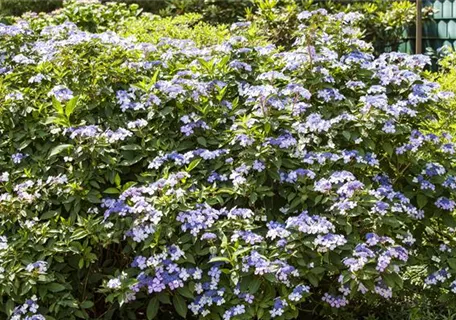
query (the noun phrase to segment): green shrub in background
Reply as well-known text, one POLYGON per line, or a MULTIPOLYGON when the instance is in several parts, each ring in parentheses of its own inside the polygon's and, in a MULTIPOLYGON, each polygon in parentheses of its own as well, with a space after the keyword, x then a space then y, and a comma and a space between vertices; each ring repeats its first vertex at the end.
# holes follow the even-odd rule
MULTIPOLYGON (((297 12, 321 7, 333 12, 346 11, 344 12, 355 11, 364 13, 363 26, 365 40, 373 44, 377 54, 386 51, 397 51, 405 29, 414 22, 414 6, 412 2, 406 0, 388 1, 381 0, 363 1, 350 1, 280 0, 161 0, 154 1, 141 0, 120 0, 115 2, 123 5, 115 6, 120 11, 114 12, 108 8, 115 8, 106 1, 102 2, 108 4, 106 8, 92 2, 98 1, 84 1, 90 4, 75 10, 74 0, 64 5, 64 13, 60 13, 60 17, 66 17, 81 27, 91 31, 98 27, 102 32, 107 26, 114 27, 119 21, 139 12, 138 7, 147 12, 163 16, 173 16, 191 13, 201 14, 201 20, 213 24, 228 24, 243 18, 256 21, 260 32, 278 45, 289 46, 293 43, 298 22, 296 18, 297 12), (134 4, 133 8, 124 4, 134 4)), ((5 15, 11 14, 18 15, 26 11, 31 10, 36 12, 52 10, 62 5, 62 1, 49 1, 25 0, 18 6, 16 0, 2 0, 5 15)), ((137 23, 133 22, 132 28, 142 28, 137 23)), ((155 24, 149 23, 145 17, 143 21, 151 27, 155 24)))
POLYGON ((360 23, 364 34, 363 39, 373 44, 376 55, 386 51, 397 51, 401 42, 405 29, 414 23, 415 15, 414 3, 406 0, 392 1, 379 0, 365 1, 340 1, 286 0, 253 0, 254 6, 247 9, 246 19, 257 22, 260 31, 264 36, 268 37, 270 41, 288 47, 294 42, 296 35, 295 31, 299 23, 297 19, 298 12, 305 10, 315 10, 319 8, 324 8, 330 12, 358 12, 364 15, 360 23))
POLYGON ((161 38, 186 39, 194 41, 198 46, 207 45, 219 44, 225 40, 229 33, 228 26, 222 24, 214 25, 203 22, 203 16, 195 13, 190 13, 172 17, 162 17, 146 13, 141 15, 138 19, 129 19, 122 25, 117 27, 117 32, 123 36, 135 36, 138 41, 145 42, 155 43, 159 42, 161 38))
MULTIPOLYGON (((59 24, 69 20, 74 23, 82 30, 98 33, 108 30, 112 30, 125 37, 133 36, 140 42, 158 43, 162 38, 185 39, 194 41, 199 46, 217 44, 225 40, 229 32, 227 25, 222 24, 212 25, 203 21, 203 16, 196 13, 191 13, 168 17, 163 17, 146 12, 142 12, 138 5, 134 4, 117 3, 111 2, 104 4, 94 1, 78 2, 73 0, 65 2, 63 8, 51 13, 27 13, 15 19, 17 21, 26 20, 34 30, 41 30, 47 26, 59 24)), ((258 40, 258 35, 254 33, 258 40)))
POLYGON ((375 0, 377 1, 357 3, 350 6, 343 8, 339 5, 337 9, 344 9, 345 12, 354 11, 362 13, 365 17, 362 21, 362 29, 365 32, 364 39, 373 44, 376 52, 379 53, 386 51, 397 51, 404 35, 404 31, 415 23, 415 5, 412 1, 404 0, 395 1, 375 0))
POLYGON ((0 0, 0 14, 4 16, 18 16, 28 11, 39 12, 49 12, 62 7, 64 0, 0 0))
POLYGON ((108 30, 115 30, 121 26, 125 20, 139 16, 142 10, 135 4, 128 5, 124 3, 118 3, 110 2, 106 4, 101 4, 100 2, 91 0, 87 1, 70 0, 64 2, 63 7, 50 13, 46 13, 42 12, 38 14, 33 12, 26 13, 16 20, 24 19, 30 23, 32 28, 37 30, 49 25, 55 25, 70 21, 74 23, 82 30, 93 32, 102 32, 108 30))
MULTIPOLYGON (((427 76, 434 81, 436 81, 441 85, 442 89, 450 91, 456 93, 456 52, 448 48, 442 53, 441 59, 437 60, 439 69, 438 72, 431 73, 430 71, 427 76)), ((445 129, 449 128, 453 134, 456 134, 456 99, 452 99, 444 106, 444 110, 439 110, 445 113, 446 117, 441 117, 440 127, 445 129)))
POLYGON ((204 21, 214 24, 223 23, 231 23, 236 21, 240 18, 244 16, 246 8, 252 7, 253 3, 252 0, 152 0, 101 0, 101 3, 106 3, 111 2, 131 4, 138 4, 144 11, 163 16, 173 16, 191 13, 198 13, 202 15, 204 21))
MULTIPOLYGON (((103 0, 101 1, 104 5, 108 2, 122 3, 131 4, 138 4, 143 10, 151 13, 156 14, 162 13, 162 15, 171 15, 172 11, 172 3, 168 0, 159 0, 155 1, 141 0, 103 0)), ((184 1, 188 8, 193 6, 195 0, 184 1)), ((184 11, 176 12, 176 14, 185 14, 189 10, 184 11)))

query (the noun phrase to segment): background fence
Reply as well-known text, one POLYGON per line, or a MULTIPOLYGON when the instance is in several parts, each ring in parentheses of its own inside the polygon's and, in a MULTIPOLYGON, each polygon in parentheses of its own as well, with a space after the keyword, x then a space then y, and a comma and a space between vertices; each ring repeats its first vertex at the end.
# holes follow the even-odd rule
MULTIPOLYGON (((429 7, 433 8, 434 12, 435 12, 431 19, 426 19, 423 23, 423 36, 422 40, 424 49, 432 49, 436 51, 443 46, 447 46, 456 49, 456 0, 426 0, 422 2, 424 8, 429 7)), ((399 50, 403 52, 411 53, 415 53, 415 27, 405 31, 404 36, 404 42, 400 45, 399 50)))

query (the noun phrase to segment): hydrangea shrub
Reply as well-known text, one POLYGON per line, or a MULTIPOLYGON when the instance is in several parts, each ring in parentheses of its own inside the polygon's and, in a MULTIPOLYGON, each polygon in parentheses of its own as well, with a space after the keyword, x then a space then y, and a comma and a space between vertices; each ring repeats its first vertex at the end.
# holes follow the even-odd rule
POLYGON ((110 32, 91 34, 69 23, 36 29, 24 22, 0 28, 1 67, 0 110, 0 312, 13 319, 111 318, 140 319, 184 317, 204 319, 294 319, 307 310, 330 314, 411 296, 419 289, 451 304, 456 287, 456 259, 452 251, 456 224, 453 214, 455 208, 454 145, 450 134, 434 134, 430 130, 437 119, 433 110, 451 96, 420 75, 429 58, 390 52, 375 59, 356 26, 359 15, 354 13, 329 15, 323 10, 298 14, 301 23, 297 41, 291 50, 283 51, 271 44, 258 47, 247 22, 231 26, 231 37, 221 44, 198 48, 191 41, 164 39, 156 44, 134 42, 110 32))

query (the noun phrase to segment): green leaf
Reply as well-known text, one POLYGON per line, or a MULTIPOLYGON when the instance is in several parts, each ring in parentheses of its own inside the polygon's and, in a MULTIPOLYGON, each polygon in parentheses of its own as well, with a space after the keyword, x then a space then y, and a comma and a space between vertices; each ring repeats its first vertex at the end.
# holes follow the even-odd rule
POLYGON ((114 180, 115 183, 117 187, 120 187, 121 183, 121 179, 119 173, 116 173, 114 180))
POLYGON ((65 110, 65 115, 69 118, 76 108, 77 107, 77 103, 79 100, 79 96, 75 96, 67 102, 65 110))
POLYGON ((451 228, 455 228, 456 226, 456 222, 454 217, 450 214, 444 214, 442 217, 443 221, 445 225, 446 226, 451 228))
POLYGON ((205 147, 207 146, 207 143, 205 138, 203 137, 198 137, 197 140, 197 142, 205 147))
POLYGON ((194 160, 188 165, 188 167, 186 169, 187 172, 189 172, 195 168, 202 160, 203 159, 199 158, 194 160))
POLYGON ((424 195, 422 194, 418 194, 417 197, 417 202, 420 209, 424 207, 427 203, 428 202, 428 198, 424 195))
POLYGON ((64 115, 64 111, 62 106, 60 102, 61 101, 59 101, 54 97, 52 97, 52 104, 54 108, 59 115, 64 115))
POLYGON ((137 184, 138 183, 134 181, 130 181, 126 183, 122 186, 122 191, 124 191, 137 184))
POLYGON ((66 150, 72 149, 74 146, 71 144, 63 144, 58 146, 57 146, 52 149, 49 155, 49 157, 52 157, 57 155, 66 150))
POLYGON ((318 279, 314 274, 310 273, 306 275, 308 276, 307 277, 309 281, 312 285, 312 286, 317 287, 318 287, 319 281, 318 279))
POLYGON ((5 313, 9 316, 11 315, 14 309, 15 305, 13 300, 11 299, 10 299, 6 302, 5 307, 5 313))
POLYGON ((140 150, 143 148, 139 145, 135 144, 127 144, 129 145, 124 145, 119 148, 122 150, 127 150, 131 151, 140 150))
POLYGON ((448 260, 448 265, 452 268, 450 269, 456 270, 456 258, 451 258, 449 259, 448 260))
POLYGON ((209 262, 209 263, 218 262, 226 262, 230 263, 231 262, 230 259, 229 259, 226 257, 216 257, 212 258, 209 262))
POLYGON ((181 296, 177 295, 176 294, 173 298, 173 304, 176 311, 181 317, 186 318, 187 310, 187 305, 185 301, 181 296))
POLYGON ((159 309, 159 302, 158 297, 154 297, 149 301, 146 312, 147 319, 150 320, 154 319, 158 313, 159 309))
POLYGON ((394 288, 396 287, 396 283, 394 279, 393 274, 383 274, 383 277, 382 277, 386 285, 392 288, 394 288))
POLYGON ((388 155, 391 156, 392 156, 394 151, 393 146, 389 143, 384 143, 383 146, 383 148, 388 155))
POLYGON ((123 160, 120 164, 120 166, 130 166, 140 161, 143 157, 144 156, 140 155, 138 156, 133 159, 127 160, 123 160))
POLYGON ((90 308, 94 306, 94 302, 87 300, 81 303, 81 308, 86 309, 90 308))
POLYGON ((449 300, 454 298, 454 294, 448 293, 444 294, 443 294, 439 296, 438 300, 443 303, 448 302, 449 300))
POLYGON ((41 215, 40 219, 42 220, 46 220, 51 218, 58 214, 58 212, 56 211, 48 211, 46 212, 42 215, 41 215))
POLYGON ((184 297, 191 299, 194 299, 194 296, 190 290, 187 286, 183 286, 185 287, 178 288, 177 291, 178 293, 184 297))
POLYGON ((255 278, 251 280, 248 287, 248 291, 252 294, 255 294, 257 292, 261 285, 261 281, 259 279, 255 278))
POLYGON ((152 88, 152 87, 156 82, 157 81, 160 70, 161 69, 157 69, 152 77, 150 81, 150 88, 152 88))
POLYGON ((118 194, 121 192, 117 189, 112 187, 110 188, 108 188, 103 191, 103 193, 112 194, 118 194))
POLYGON ((65 290, 65 286, 61 285, 63 284, 56 283, 52 283, 47 285, 48 290, 52 292, 59 292, 65 290))
POLYGON ((253 247, 246 247, 242 248, 236 251, 233 255, 233 259, 238 256, 243 254, 253 249, 251 248, 253 247))
POLYGON ((163 293, 159 293, 158 296, 159 301, 164 304, 171 304, 171 299, 170 301, 169 295, 166 294, 162 292, 163 293))
POLYGON ((75 316, 82 319, 87 319, 87 317, 82 310, 76 310, 74 313, 75 316))

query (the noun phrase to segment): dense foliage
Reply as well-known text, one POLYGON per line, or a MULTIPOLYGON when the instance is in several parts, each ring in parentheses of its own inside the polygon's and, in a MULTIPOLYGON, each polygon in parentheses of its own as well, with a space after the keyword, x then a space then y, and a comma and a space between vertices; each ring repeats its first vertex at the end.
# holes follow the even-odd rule
POLYGON ((247 11, 247 19, 254 21, 259 25, 259 30, 274 43, 290 47, 298 36, 295 32, 300 23, 297 17, 298 13, 303 10, 309 10, 323 8, 333 13, 342 12, 348 13, 353 12, 360 12, 362 15, 358 23, 360 28, 364 32, 362 38, 373 45, 376 56, 382 52, 397 51, 402 42, 406 30, 413 25, 415 18, 415 7, 413 3, 407 0, 395 1, 374 0, 370 1, 298 1, 290 0, 286 1, 268 0, 254 0, 255 6, 247 11))
POLYGON ((158 43, 162 38, 185 39, 194 41, 197 46, 204 46, 218 44, 222 43, 226 39, 229 34, 229 28, 225 25, 218 25, 214 26, 203 22, 200 14, 191 13, 174 17, 160 17, 145 13, 141 15, 138 19, 130 19, 123 24, 117 26, 117 31, 120 35, 125 37, 132 36, 141 42, 158 43))
MULTIPOLYGON (((299 24, 297 14, 301 11, 322 8, 334 13, 355 11, 364 14, 359 23, 364 33, 363 39, 373 44, 375 54, 387 51, 397 51, 407 28, 412 26, 415 17, 414 4, 407 0, 386 1, 382 0, 359 1, 303 0, 157 0, 152 1, 142 0, 120 0, 113 2, 103 1, 104 5, 96 0, 59 0, 47 1, 23 0, 21 6, 16 6, 16 0, 1 0, 2 13, 6 15, 11 14, 18 15, 29 10, 36 12, 47 12, 59 6, 63 8, 49 14, 41 13, 39 23, 50 23, 54 24, 58 21, 62 22, 68 19, 84 29, 93 32, 99 32, 108 29, 113 30, 118 28, 122 21, 139 14, 142 10, 157 15, 174 17, 185 14, 193 19, 176 19, 185 24, 196 23, 194 13, 198 14, 198 20, 221 26, 242 19, 253 21, 258 25, 259 32, 276 44, 290 47, 297 36, 295 32, 299 24)), ((161 27, 155 23, 148 20, 154 20, 151 14, 143 14, 141 20, 132 20, 134 32, 139 28, 161 27)))
MULTIPOLYGON (((451 49, 447 47, 443 47, 438 51, 441 55, 436 65, 438 68, 438 72, 428 72, 427 77, 437 82, 441 85, 442 89, 456 93, 455 83, 456 81, 456 53, 451 49)), ((456 99, 451 99, 445 104, 444 108, 440 108, 436 111, 442 115, 439 127, 448 130, 452 133, 456 133, 456 99)))
POLYGON ((140 15, 141 11, 138 5, 135 4, 127 6, 126 4, 122 3, 117 4, 113 2, 102 4, 97 1, 90 0, 88 1, 80 1, 73 0, 64 2, 64 7, 49 14, 42 12, 38 13, 32 12, 25 13, 21 18, 15 18, 20 21, 23 20, 27 21, 34 30, 40 30, 46 26, 59 24, 70 21, 77 25, 81 30, 92 32, 102 32, 108 30, 115 30, 123 26, 125 21, 140 15))
MULTIPOLYGON (((215 29, 217 40, 209 40, 210 26, 201 24, 202 37, 192 36, 196 40, 164 38, 146 34, 158 29, 167 36, 179 34, 180 23, 161 19, 169 28, 140 28, 136 37, 124 38, 109 30, 109 19, 97 26, 28 16, 26 21, 0 26, 0 101, 0 314, 15 319, 113 318, 138 319, 191 317, 205 319, 291 319, 308 313, 343 317, 347 311, 362 316, 392 300, 414 305, 418 293, 426 292, 426 298, 434 307, 454 308, 456 257, 453 251, 456 222, 452 213, 456 206, 453 138, 447 133, 431 133, 439 119, 435 109, 452 96, 421 76, 429 58, 390 52, 374 59, 372 46, 361 39, 362 15, 354 13, 329 14, 323 9, 314 12, 304 11, 296 16, 300 23, 295 44, 288 50, 264 42, 255 23, 240 22, 227 29, 215 29)), ((139 19, 134 11, 129 19, 119 18, 119 33, 139 19)))
POLYGON ((60 8, 63 4, 64 0, 49 0, 45 1, 39 0, 22 0, 18 6, 18 1, 10 0, 0 0, 0 18, 2 15, 11 16, 18 16, 28 11, 41 12, 48 12, 60 8))

